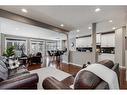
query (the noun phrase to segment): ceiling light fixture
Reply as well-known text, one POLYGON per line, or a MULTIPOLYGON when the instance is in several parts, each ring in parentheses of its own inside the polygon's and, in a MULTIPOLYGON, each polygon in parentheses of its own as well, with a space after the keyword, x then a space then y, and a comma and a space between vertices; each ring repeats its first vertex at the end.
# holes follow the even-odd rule
POLYGON ((100 8, 96 8, 95 11, 95 12, 99 12, 101 9, 100 8))
POLYGON ((117 29, 115 28, 117 27, 112 27, 113 30, 117 29))
POLYGON ((19 30, 19 28, 16 28, 16 30, 19 30))
POLYGON ((88 29, 92 29, 92 27, 88 27, 88 29))
POLYGON ((75 36, 78 37, 78 35, 75 36))
POLYGON ((64 24, 59 25, 62 27, 64 27, 64 24))
POLYGON ((23 8, 22 8, 21 11, 25 13, 29 12, 25 9, 23 8))
POLYGON ((78 30, 77 28, 77 32, 80 32, 79 28, 78 30))
POLYGON ((114 22, 111 20, 109 20, 109 22, 114 22))

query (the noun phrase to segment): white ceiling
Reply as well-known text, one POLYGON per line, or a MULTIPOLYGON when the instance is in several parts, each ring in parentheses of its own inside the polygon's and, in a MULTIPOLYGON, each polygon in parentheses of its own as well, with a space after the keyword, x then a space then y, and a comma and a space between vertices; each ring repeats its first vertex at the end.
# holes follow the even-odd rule
POLYGON ((7 10, 24 16, 35 19, 36 20, 44 22, 55 26, 60 27, 60 24, 64 24, 66 26, 62 27, 71 31, 75 31, 76 29, 80 29, 80 33, 79 31, 78 35, 83 35, 91 33, 89 29, 88 28, 91 24, 91 23, 95 22, 99 23, 97 25, 97 32, 104 32, 111 31, 114 26, 118 27, 118 28, 126 24, 127 22, 127 6, 0 6, 1 9, 7 10), (28 11, 28 13, 23 13, 21 12, 21 8, 26 8, 28 11), (101 11, 97 13, 94 12, 95 9, 99 7, 100 9, 101 7, 101 11), (109 20, 112 19, 113 21, 114 22, 110 23, 107 21, 109 20))

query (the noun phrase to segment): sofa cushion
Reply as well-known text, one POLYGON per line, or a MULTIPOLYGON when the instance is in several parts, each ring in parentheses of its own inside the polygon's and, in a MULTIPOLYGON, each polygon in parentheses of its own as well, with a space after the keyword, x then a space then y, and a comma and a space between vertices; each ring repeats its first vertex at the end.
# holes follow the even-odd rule
POLYGON ((7 70, 9 69, 7 68, 5 63, 1 60, 0 61, 0 65, 7 70))
POLYGON ((1 59, 0 62, 0 78, 4 80, 6 80, 8 77, 8 70, 5 65, 5 64, 1 59))
POLYGON ((12 59, 9 58, 6 62, 7 68, 10 69, 14 69, 18 68, 20 64, 18 60, 12 59))
POLYGON ((8 69, 6 63, 6 57, 2 56, 0 56, 1 64, 5 69, 8 69))
POLYGON ((11 70, 8 77, 9 79, 12 78, 26 74, 29 74, 29 71, 27 69, 23 68, 22 67, 21 65, 19 68, 15 70, 11 70))

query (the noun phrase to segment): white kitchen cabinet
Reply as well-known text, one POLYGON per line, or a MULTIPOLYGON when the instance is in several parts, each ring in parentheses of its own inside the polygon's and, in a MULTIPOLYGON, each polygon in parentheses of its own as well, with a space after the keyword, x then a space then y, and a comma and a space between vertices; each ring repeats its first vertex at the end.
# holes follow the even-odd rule
POLYGON ((90 37, 83 37, 85 38, 80 38, 76 39, 76 47, 91 47, 92 43, 92 38, 90 37))
MULTIPOLYGON (((110 33, 108 34, 102 34, 104 35, 100 34, 96 34, 96 43, 97 45, 101 45, 101 47, 115 47, 115 33, 110 33)), ((76 47, 92 47, 92 37, 91 36, 89 37, 80 38, 76 39, 76 47)))
POLYGON ((109 34, 105 34, 101 35, 101 47, 115 47, 115 33, 111 33, 109 34))

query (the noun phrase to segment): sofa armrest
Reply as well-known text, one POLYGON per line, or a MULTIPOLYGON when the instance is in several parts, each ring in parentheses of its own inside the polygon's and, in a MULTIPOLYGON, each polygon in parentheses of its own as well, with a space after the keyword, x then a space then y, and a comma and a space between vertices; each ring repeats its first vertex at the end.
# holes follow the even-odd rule
POLYGON ((27 74, 26 76, 26 74, 16 77, 10 79, 0 82, 0 89, 37 89, 38 77, 39 76, 35 73, 36 74, 27 74))
POLYGON ((117 64, 116 62, 112 68, 112 70, 116 72, 118 78, 119 86, 120 84, 120 70, 118 62, 117 64))
POLYGON ((65 85, 64 84, 53 77, 49 77, 47 78, 43 81, 42 85, 44 89, 71 89, 71 88, 65 85))

